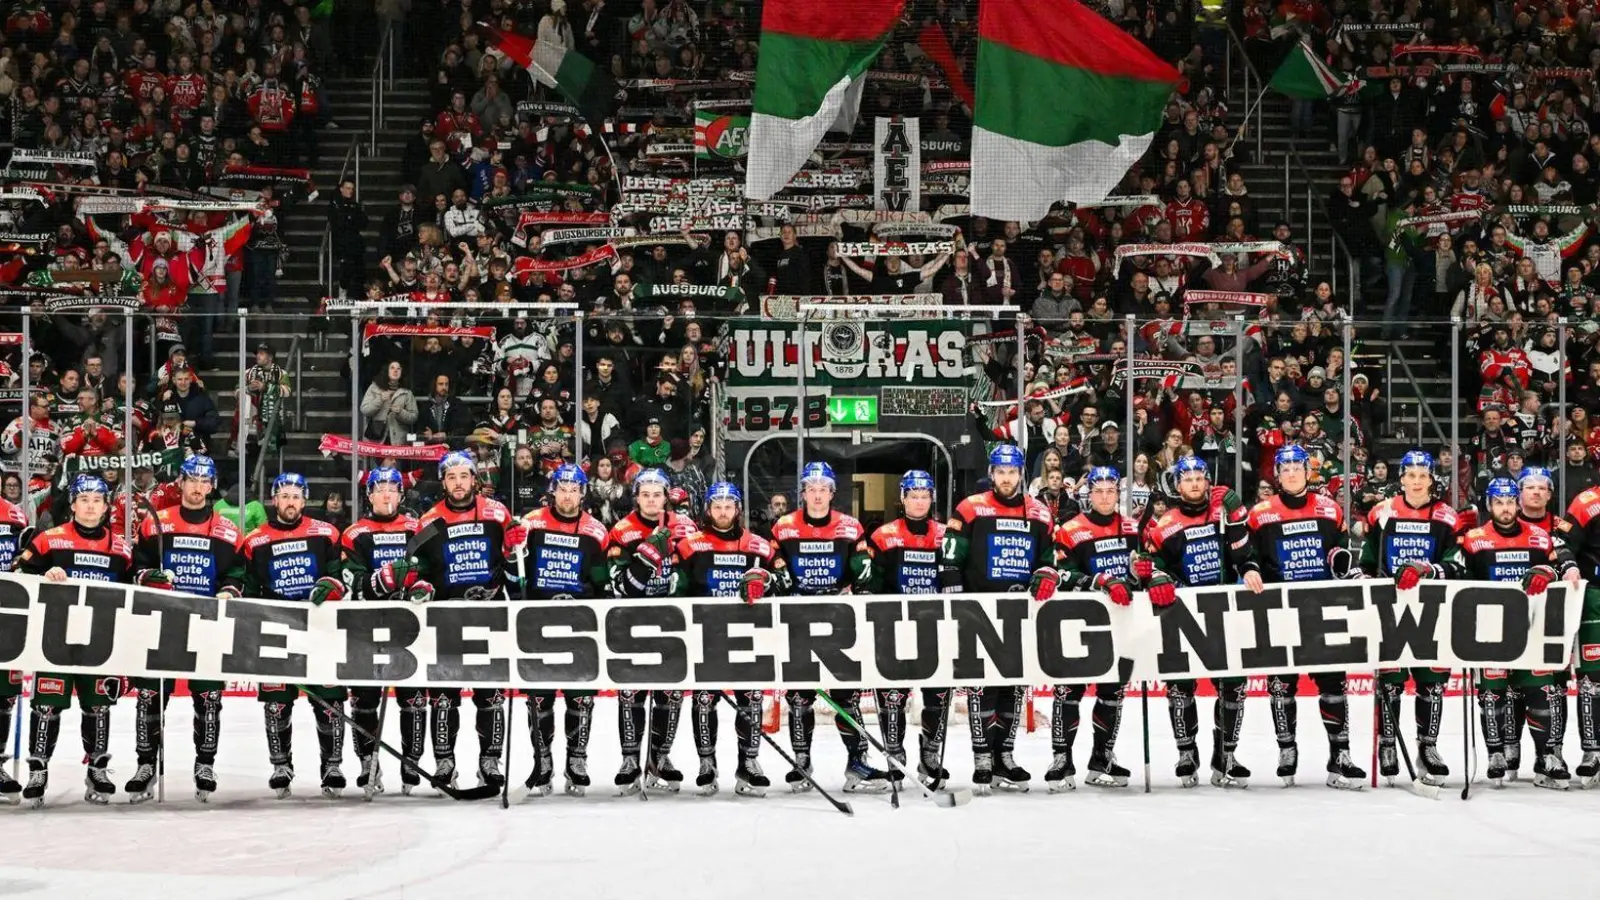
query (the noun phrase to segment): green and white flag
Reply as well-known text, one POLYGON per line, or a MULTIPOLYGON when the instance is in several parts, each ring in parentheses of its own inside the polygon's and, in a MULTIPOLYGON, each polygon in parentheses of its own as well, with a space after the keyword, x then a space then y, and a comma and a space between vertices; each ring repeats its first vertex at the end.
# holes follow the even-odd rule
POLYGON ((1318 100, 1359 90, 1362 84, 1359 80, 1334 72, 1314 53, 1306 42, 1301 41, 1290 53, 1269 80, 1269 87, 1291 98, 1309 100, 1318 100))
POLYGON ((695 149, 697 158, 706 160, 715 159, 727 160, 745 158, 748 148, 748 138, 751 116, 741 114, 723 114, 710 110, 697 110, 695 126, 695 149))

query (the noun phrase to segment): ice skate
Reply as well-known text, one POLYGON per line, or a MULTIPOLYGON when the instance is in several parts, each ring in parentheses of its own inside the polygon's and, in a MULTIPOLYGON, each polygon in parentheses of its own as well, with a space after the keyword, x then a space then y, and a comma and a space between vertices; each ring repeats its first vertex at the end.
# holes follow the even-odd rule
POLYGON ((1387 785, 1392 787, 1399 773, 1399 766, 1397 750, 1395 743, 1380 743, 1378 751, 1379 767, 1379 773, 1387 785))
POLYGON ((709 797, 717 793, 719 789, 718 782, 718 772, 715 759, 710 757, 701 757, 699 771, 697 776, 696 783, 700 795, 709 797))
POLYGON ((1016 764, 1011 752, 1007 751, 999 754, 994 770, 994 786, 998 789, 1023 793, 1028 791, 1031 778, 1031 773, 1016 764))
POLYGON ((419 766, 420 759, 408 757, 403 760, 400 776, 402 796, 410 796, 412 792, 421 782, 419 766))
POLYGON ((1175 767, 1175 773, 1182 788, 1192 788, 1198 786, 1198 761, 1197 752, 1193 747, 1179 748, 1179 757, 1175 767))
POLYGON ((337 762, 325 762, 322 766, 320 787, 323 796, 328 799, 338 799, 347 783, 341 767, 337 762))
POLYGON ((1213 787, 1246 789, 1252 772, 1237 761, 1232 751, 1218 753, 1214 752, 1210 782, 1213 787))
POLYGON ((153 799, 155 795, 154 787, 156 780, 156 770, 154 765, 148 764, 139 764, 134 774, 125 784, 124 790, 128 795, 129 804, 138 804, 153 799))
POLYGON ((1505 748, 1504 752, 1506 767, 1505 782, 1514 782, 1520 779, 1520 742, 1516 744, 1508 744, 1505 748))
POLYGON ((566 760, 564 776, 564 791, 570 796, 581 797, 585 795, 587 788, 592 783, 587 771, 586 758, 569 755, 566 760))
POLYGON ((11 805, 17 805, 21 798, 22 785, 5 770, 5 764, 8 760, 4 757, 0 757, 0 804, 11 805))
POLYGON ((505 785, 505 776, 500 769, 500 760, 498 756, 482 756, 479 761, 478 776, 480 786, 491 786, 498 789, 505 785))
POLYGON ((525 791, 523 800, 536 799, 548 796, 553 792, 552 782, 553 778, 553 757, 548 750, 541 750, 538 754, 534 768, 524 783, 525 791))
POLYGON ((991 791, 994 776, 992 755, 985 753, 974 753, 974 769, 972 777, 973 793, 978 796, 987 796, 991 791))
POLYGON ((806 792, 812 790, 811 776, 813 772, 813 767, 809 753, 802 752, 795 754, 795 761, 799 765, 785 774, 785 781, 792 792, 798 793, 806 792))
POLYGON ((1280 747, 1276 775, 1283 781, 1284 787, 1294 786, 1298 763, 1298 753, 1297 746, 1280 747))
POLYGON ((375 754, 360 760, 360 773, 357 780, 357 787, 362 790, 364 800, 370 802, 378 795, 384 792, 381 767, 375 754))
POLYGON ((1564 791, 1569 788, 1570 774, 1564 761, 1558 753, 1547 753, 1537 757, 1535 761, 1533 782, 1536 786, 1554 790, 1564 791))
POLYGON ((456 762, 452 757, 437 761, 438 767, 436 773, 436 781, 445 783, 453 789, 457 786, 456 762))
POLYGON ((1070 752, 1055 752, 1051 764, 1044 776, 1047 791, 1052 794, 1073 791, 1077 787, 1074 778, 1076 771, 1070 752))
POLYGON ((217 789, 216 775, 212 764, 196 763, 194 767, 193 776, 195 787, 195 797, 197 802, 204 803, 208 802, 210 797, 217 789))
POLYGON ((44 805, 49 776, 48 771, 48 762, 35 756, 28 759, 29 779, 22 791, 22 797, 31 808, 38 809, 44 805))
POLYGON ((100 805, 107 805, 118 789, 110 780, 107 766, 110 759, 109 755, 101 755, 91 761, 86 771, 85 780, 86 789, 84 797, 85 801, 100 805))
MULTIPOLYGON (((1586 789, 1592 788, 1600 783, 1600 752, 1594 751, 1585 751, 1575 772, 1579 787, 1586 789)), ((4 785, 0 783, 0 792, 4 792, 4 785)))
POLYGON ((614 777, 614 784, 618 789, 619 796, 632 796, 639 793, 643 789, 642 780, 642 772, 637 756, 625 756, 618 771, 614 777))
POLYGON ((1330 757, 1326 768, 1327 774, 1326 785, 1336 789, 1358 791, 1364 789, 1367 774, 1364 770, 1355 765, 1347 749, 1340 749, 1330 757))
POLYGON ((1127 787, 1131 771, 1117 763, 1114 753, 1108 752, 1104 755, 1091 755, 1084 784, 1101 787, 1127 787))
POLYGON ((735 791, 738 796, 764 797, 771 781, 762 773, 758 759, 753 758, 740 760, 736 773, 735 791))
POLYGON ((1443 785, 1450 772, 1449 768, 1434 744, 1420 744, 1419 751, 1421 771, 1418 778, 1424 784, 1436 787, 1443 785))
POLYGON ((881 793, 890 789, 889 773, 872 767, 862 757, 852 756, 846 763, 844 791, 850 793, 881 793))
POLYGON ((1507 772, 1507 762, 1503 751, 1494 751, 1489 754, 1486 775, 1487 780, 1497 788, 1504 788, 1507 772))
POLYGON ((917 771, 918 778, 932 791, 939 791, 949 779, 949 772, 942 766, 940 756, 940 748, 936 745, 924 745, 921 749, 917 771))
POLYGON ((683 776, 682 772, 677 770, 670 759, 665 753, 659 756, 652 756, 649 760, 645 770, 644 785, 646 789, 657 789, 673 792, 679 791, 683 776))
POLYGON ((292 792, 290 786, 295 774, 291 765, 275 765, 269 780, 269 788, 274 791, 276 798, 280 800, 289 798, 292 792))

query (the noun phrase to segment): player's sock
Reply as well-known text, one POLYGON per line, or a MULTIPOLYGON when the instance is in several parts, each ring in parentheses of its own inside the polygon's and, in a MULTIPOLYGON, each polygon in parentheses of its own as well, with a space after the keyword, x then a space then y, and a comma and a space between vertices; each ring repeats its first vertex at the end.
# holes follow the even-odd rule
POLYGON ((1440 683, 1417 684, 1414 707, 1416 731, 1419 743, 1436 743, 1440 732, 1444 705, 1444 684, 1440 683))
POLYGON ((880 689, 875 692, 881 738, 889 756, 904 767, 907 759, 904 747, 906 724, 906 708, 909 698, 908 692, 898 688, 880 689))
POLYGON ((581 758, 586 756, 592 726, 594 697, 589 695, 582 696, 568 696, 565 700, 565 733, 567 753, 581 758))
POLYGON ((475 729, 481 757, 499 758, 503 753, 506 727, 504 691, 498 689, 478 688, 474 693, 475 719, 475 729), (480 704, 480 695, 483 691, 488 693, 488 701, 480 704))
POLYGON ((650 719, 650 740, 651 756, 658 759, 666 756, 673 746, 681 717, 683 698, 681 692, 673 691, 655 692, 651 702, 650 719))
POLYGON ((59 736, 61 709, 34 704, 30 724, 29 754, 31 758, 37 758, 48 762, 53 756, 59 736))
POLYGON ((1055 685, 1052 690, 1051 748, 1053 756, 1063 754, 1070 756, 1080 724, 1082 688, 1075 685, 1055 685))
POLYGON ((453 758, 460 724, 460 719, 458 706, 459 698, 448 693, 442 693, 433 697, 430 721, 432 734, 433 754, 435 758, 453 758))
POLYGON ((263 705, 265 731, 270 763, 276 766, 292 766, 292 703, 268 702, 263 705))
POLYGON ((1276 675, 1268 677, 1268 688, 1270 696, 1270 705, 1277 742, 1280 748, 1295 745, 1297 738, 1297 675, 1284 676, 1276 675))
POLYGON ((350 711, 351 718, 357 727, 353 736, 353 743, 356 756, 360 760, 367 760, 375 754, 379 725, 379 707, 382 702, 382 694, 365 691, 352 692, 350 711))
POLYGON ((152 688, 138 688, 135 709, 135 741, 136 759, 138 763, 154 766, 160 757, 163 736, 161 732, 161 714, 162 698, 159 690, 152 688))
POLYGON ((792 752, 797 756, 810 754, 815 725, 815 692, 808 690, 791 690, 784 695, 789 707, 789 741, 792 752))
POLYGON ((715 757, 718 733, 719 719, 717 708, 719 692, 708 690, 694 691, 692 702, 693 736, 697 754, 702 760, 715 757))
POLYGON ((220 716, 222 709, 222 692, 218 690, 199 691, 193 694, 193 703, 195 715, 193 727, 193 738, 197 765, 214 766, 218 750, 220 733, 220 716))
POLYGON ((1246 682, 1242 679, 1235 680, 1229 679, 1217 684, 1218 697, 1214 714, 1214 726, 1216 735, 1225 753, 1231 753, 1237 748, 1241 735, 1247 688, 1246 682))
POLYGON ((1198 733, 1198 715, 1192 686, 1188 684, 1169 683, 1167 687, 1168 711, 1174 738, 1180 749, 1185 747, 1194 748, 1198 733))
POLYGON ((1106 690, 1104 685, 1096 687, 1096 700, 1091 719, 1093 730, 1093 743, 1090 758, 1109 758, 1112 754, 1120 727, 1125 693, 1125 686, 1119 684, 1114 686, 1114 690, 1106 690))
POLYGON ((646 726, 645 700, 647 693, 643 691, 618 690, 618 724, 620 749, 625 767, 630 759, 637 765, 641 752, 642 737, 646 726))

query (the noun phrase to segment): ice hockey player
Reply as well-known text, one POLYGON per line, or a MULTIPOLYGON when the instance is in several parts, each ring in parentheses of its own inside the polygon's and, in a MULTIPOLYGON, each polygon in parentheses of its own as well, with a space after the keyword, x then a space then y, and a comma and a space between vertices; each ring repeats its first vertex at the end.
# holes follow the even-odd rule
MULTIPOLYGON (((121 695, 125 684, 121 677, 81 674, 56 674, 36 673, 29 742, 29 779, 21 795, 34 809, 43 805, 48 783, 48 768, 60 732, 60 716, 76 693, 82 717, 81 736, 87 765, 85 801, 105 805, 117 791, 108 774, 111 707, 121 695)), ((16 559, 16 570, 57 582, 73 579, 128 584, 132 575, 132 550, 124 538, 109 530, 108 519, 110 490, 103 478, 82 473, 73 479, 70 490, 71 521, 36 534, 16 559)))
MULTIPOLYGON (((340 566, 340 533, 333 525, 302 515, 308 493, 305 478, 297 473, 285 472, 275 478, 272 488, 273 509, 266 522, 248 534, 243 541, 245 596, 290 601, 309 601, 315 604, 343 599, 347 591, 338 574, 340 566)), ((289 798, 295 773, 292 758, 292 709, 300 691, 298 684, 258 684, 258 698, 263 705, 265 732, 272 771, 268 785, 279 799, 289 798)), ((320 749, 321 789, 326 796, 335 797, 347 785, 341 766, 346 723, 329 708, 343 709, 347 691, 343 686, 303 686, 330 706, 316 705, 315 717, 320 749)))
MULTIPOLYGON (((445 497, 418 519, 419 531, 438 521, 442 533, 424 543, 413 556, 385 562, 379 571, 384 583, 406 591, 411 601, 452 600, 486 601, 506 599, 506 585, 510 578, 505 563, 526 544, 527 531, 502 503, 480 494, 473 455, 463 451, 450 451, 440 461, 438 470, 445 497)), ((504 785, 500 761, 506 733, 504 690, 481 687, 473 689, 479 756, 478 776, 482 784, 504 785)), ((438 776, 454 786, 456 777, 455 748, 459 728, 461 688, 430 688, 432 748, 438 776)), ((403 792, 409 793, 405 780, 409 767, 402 767, 403 792)))
MULTIPOLYGON (((368 503, 367 514, 347 528, 341 536, 341 574, 348 590, 357 600, 395 600, 425 595, 415 582, 408 587, 384 580, 384 563, 405 559, 407 543, 418 530, 417 518, 399 510, 405 476, 393 467, 380 467, 368 471, 363 480, 368 503)), ((395 691, 399 708, 402 757, 409 761, 420 760, 426 740, 427 689, 402 686, 395 691)), ((353 742, 360 769, 357 784, 368 801, 384 791, 376 742, 357 729, 353 742)), ((379 738, 381 708, 386 701, 386 687, 359 687, 351 689, 351 719, 364 731, 379 738)), ((408 790, 420 781, 414 765, 403 765, 402 782, 408 790)))
MULTIPOLYGON (((218 478, 215 463, 209 456, 195 455, 183 460, 178 474, 179 506, 163 508, 142 518, 133 550, 138 585, 220 599, 240 596, 243 586, 242 531, 236 522, 214 512, 212 494, 218 478)), ((175 683, 170 680, 135 677, 137 769, 124 788, 133 804, 151 800, 164 741, 162 717, 175 683)), ((190 679, 187 684, 194 709, 193 734, 195 757, 193 776, 197 801, 205 802, 217 788, 215 765, 219 740, 224 682, 190 679)))
MULTIPOLYGON (((701 528, 678 542, 674 594, 702 597, 735 597, 753 604, 767 596, 782 594, 789 588, 788 572, 769 541, 747 530, 740 523, 742 496, 737 486, 725 481, 710 484, 705 496, 705 512, 701 528)), ((737 710, 735 729, 738 758, 735 791, 742 796, 764 796, 771 783, 759 766, 762 690, 737 690, 732 693, 737 710)), ((702 689, 693 692, 691 716, 700 769, 695 783, 704 797, 718 791, 718 770, 715 756, 721 691, 702 689)))
MULTIPOLYGON (((922 469, 905 472, 899 484, 902 515, 871 532, 864 545, 870 562, 857 589, 867 594, 937 594, 939 553, 947 526, 933 518, 935 482, 930 474, 922 469)), ((943 746, 948 718, 947 688, 923 688, 923 736, 920 748, 919 772, 924 781, 936 789, 950 778, 942 766, 943 746)), ((890 757, 903 766, 905 762, 904 741, 909 693, 905 688, 878 688, 875 693, 881 736, 890 757)))
MULTIPOLYGON (((1151 603, 1159 608, 1173 605, 1178 587, 1205 587, 1225 584, 1248 558, 1249 546, 1245 509, 1233 489, 1212 485, 1205 461, 1192 455, 1179 458, 1172 469, 1176 495, 1171 506, 1147 526, 1139 539, 1144 551, 1130 560, 1131 572, 1146 585, 1151 603)), ((1244 678, 1212 678, 1218 698, 1214 712, 1213 745, 1210 761, 1212 786, 1245 788, 1252 773, 1235 758, 1241 731, 1247 685, 1244 678)), ((1198 784, 1196 681, 1170 680, 1166 687, 1171 724, 1180 755, 1174 771, 1184 788, 1198 784)))
MULTIPOLYGON (((608 540, 612 591, 621 598, 660 597, 671 594, 677 543, 696 530, 692 519, 668 509, 669 478, 658 468, 640 470, 631 483, 635 508, 611 527, 608 540)), ((642 787, 678 791, 683 776, 669 758, 681 715, 682 692, 618 690, 619 733, 623 760, 614 782, 625 796, 641 789, 640 747, 647 743, 649 752, 642 771, 642 787), (646 696, 651 704, 646 734, 646 696)))
MULTIPOLYGON (((790 574, 796 595, 833 597, 850 592, 867 568, 867 556, 862 543, 866 532, 858 520, 831 508, 838 484, 833 470, 827 462, 812 462, 801 471, 801 507, 779 518, 772 528, 772 542, 790 574)), ((811 789, 811 748, 815 722, 816 690, 787 690, 790 743, 798 768, 786 774, 785 781, 794 792, 811 789)), ((845 792, 866 792, 888 790, 888 774, 866 763, 867 739, 839 719, 838 726, 847 754, 845 792)), ((836 689, 829 695, 859 723, 861 719, 861 691, 857 689, 836 689)))
POLYGON ((1574 664, 1578 680, 1576 695, 1579 734, 1583 755, 1575 773, 1582 787, 1591 788, 1600 783, 1600 486, 1584 489, 1573 498, 1564 515, 1555 521, 1555 536, 1569 548, 1576 558, 1581 578, 1586 579, 1574 664))
MULTIPOLYGON (((1415 590, 1421 580, 1443 578, 1443 561, 1455 545, 1459 517, 1450 504, 1434 495, 1433 458, 1427 452, 1412 450, 1403 455, 1399 465, 1400 494, 1381 501, 1370 510, 1360 563, 1364 574, 1393 579, 1399 591, 1415 590)), ((1450 770, 1436 747, 1444 708, 1444 691, 1451 674, 1448 669, 1414 668, 1381 671, 1378 676, 1380 696, 1379 737, 1379 774, 1391 782, 1399 774, 1395 739, 1399 726, 1401 701, 1408 675, 1415 685, 1415 722, 1422 782, 1440 786, 1450 770)))
MULTIPOLYGON (((1241 568, 1245 584, 1258 593, 1265 584, 1360 576, 1357 561, 1345 546, 1346 530, 1342 507, 1324 494, 1308 492, 1310 453, 1293 443, 1278 450, 1273 461, 1279 489, 1274 497, 1257 503, 1247 515, 1251 552, 1241 568)), ((1366 773, 1356 765, 1350 755, 1346 679, 1343 672, 1317 672, 1311 676, 1318 689, 1320 712, 1330 745, 1326 784, 1337 789, 1359 790, 1365 786, 1366 773)), ((1293 785, 1298 766, 1297 715, 1298 674, 1268 676, 1268 686, 1279 751, 1277 774, 1287 785, 1293 785)))
MULTIPOLYGON (((1565 547, 1568 533, 1560 527, 1562 521, 1549 507, 1554 495, 1554 480, 1549 468, 1525 466, 1516 479, 1519 490, 1520 520, 1525 524, 1535 525, 1548 531, 1559 545, 1565 547)), ((1514 781, 1518 777, 1521 760, 1521 746, 1527 714, 1526 699, 1522 689, 1513 683, 1506 687, 1506 702, 1502 705, 1503 729, 1507 767, 1506 781, 1514 781)), ((1570 679, 1570 669, 1561 673, 1560 683, 1562 688, 1557 701, 1563 705, 1562 714, 1565 722, 1565 688, 1570 679)), ((1579 775, 1579 784, 1584 785, 1583 775, 1579 775)))
MULTIPOLYGON (((508 547, 514 565, 525 569, 523 599, 546 600, 601 597, 609 588, 608 531, 600 521, 582 509, 588 480, 581 468, 571 463, 559 466, 549 477, 551 503, 526 515, 520 524, 526 529, 525 547, 508 547)), ((595 691, 563 689, 566 754, 564 771, 565 793, 582 797, 591 783, 587 770, 587 750, 592 727, 595 691)), ((550 794, 553 769, 556 689, 528 691, 529 727, 536 763, 525 784, 530 798, 550 794)))
MULTIPOLYGON (((0 670, 0 740, 6 744, 0 748, 0 803, 15 804, 20 800, 21 784, 10 776, 6 763, 9 759, 5 751, 9 746, 9 740, 4 737, 10 735, 16 702, 21 693, 24 673, 0 670)), ((31 528, 23 509, 0 497, 0 571, 10 571, 19 552, 29 541, 31 528)))
MULTIPOLYGON (((1054 537, 1056 561, 1063 585, 1070 590, 1096 590, 1104 592, 1112 603, 1125 606, 1132 604, 1134 586, 1130 580, 1131 556, 1137 548, 1136 524, 1119 513, 1120 473, 1111 467, 1094 467, 1086 474, 1087 503, 1083 511, 1057 528, 1054 537)), ((1095 685, 1096 702, 1092 716, 1094 736, 1085 784, 1118 787, 1127 785, 1129 771, 1116 762, 1114 750, 1126 687, 1118 682, 1095 685)), ((1051 793, 1075 789, 1072 749, 1080 721, 1080 703, 1085 693, 1085 685, 1055 685, 1051 732, 1053 761, 1044 779, 1051 793)))
MULTIPOLYGON (((1490 521, 1467 532, 1445 562, 1446 577, 1519 583, 1535 603, 1542 601, 1549 585, 1560 578, 1575 588, 1581 573, 1566 549, 1543 528, 1523 522, 1520 517, 1519 488, 1510 478, 1495 478, 1484 488, 1490 521)), ((1538 754, 1534 766, 1534 782, 1538 786, 1565 791, 1571 778, 1561 753, 1565 732, 1566 705, 1559 671, 1514 671, 1486 669, 1479 674, 1478 693, 1485 746, 1489 754, 1487 778, 1500 787, 1506 774, 1502 705, 1508 685, 1521 687, 1526 701, 1529 729, 1538 754)))
MULTIPOLYGON (((1060 578, 1053 566, 1052 521, 1048 507, 1023 492, 1024 451, 1014 445, 1002 444, 992 450, 989 460, 990 490, 962 499, 949 520, 941 551, 940 574, 941 589, 944 593, 1011 591, 1026 591, 1039 601, 1051 599, 1060 578)), ((968 691, 968 717, 974 756, 973 792, 986 794, 992 786, 1025 792, 1032 775, 1015 763, 1013 752, 1023 703, 1032 701, 1027 687, 1000 686, 968 691)))

